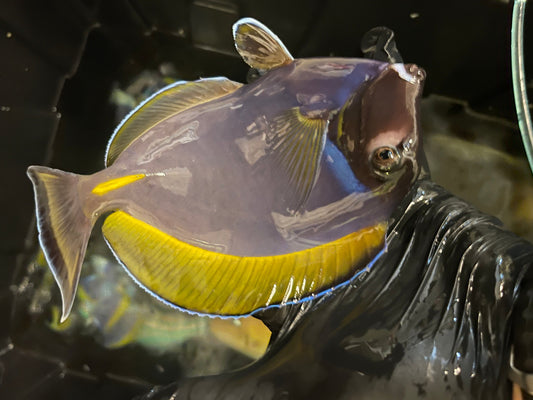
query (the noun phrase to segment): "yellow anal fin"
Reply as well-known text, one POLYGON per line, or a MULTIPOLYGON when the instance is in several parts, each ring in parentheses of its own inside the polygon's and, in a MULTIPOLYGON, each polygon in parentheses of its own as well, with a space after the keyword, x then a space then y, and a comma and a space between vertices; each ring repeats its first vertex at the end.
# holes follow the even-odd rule
POLYGON ((161 298, 177 306, 200 313, 215 315, 245 315, 263 307, 298 300, 330 287, 349 276, 382 247, 386 228, 385 222, 366 228, 329 243, 293 253, 261 257, 245 257, 218 253, 200 248, 181 241, 119 210, 106 219, 102 229, 107 240, 115 253, 138 281, 146 288, 161 298))
POLYGON ((144 178, 147 175, 143 174, 133 174, 135 175, 130 175, 109 180, 101 183, 96 186, 92 189, 92 193, 100 196, 108 193, 109 192, 125 186, 129 184, 144 178))

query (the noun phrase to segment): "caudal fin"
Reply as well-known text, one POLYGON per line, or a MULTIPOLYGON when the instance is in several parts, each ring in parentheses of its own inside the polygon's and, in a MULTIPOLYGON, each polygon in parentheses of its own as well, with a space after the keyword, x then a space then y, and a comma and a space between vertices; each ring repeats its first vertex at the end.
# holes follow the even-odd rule
POLYGON ((81 267, 91 230, 94 222, 84 214, 78 192, 79 175, 39 166, 29 166, 27 173, 33 184, 35 198, 39 239, 41 246, 61 292, 62 302, 62 310, 61 323, 67 318, 71 310, 79 279, 81 267))

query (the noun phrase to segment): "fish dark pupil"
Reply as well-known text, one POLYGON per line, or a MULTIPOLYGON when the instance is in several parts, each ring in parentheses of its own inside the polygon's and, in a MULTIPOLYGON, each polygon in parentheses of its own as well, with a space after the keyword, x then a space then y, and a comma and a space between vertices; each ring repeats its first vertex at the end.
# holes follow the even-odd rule
POLYGON ((394 147, 388 146, 384 146, 376 149, 373 154, 372 161, 374 168, 379 171, 387 173, 391 171, 397 167, 400 163, 400 156, 394 147))
POLYGON ((379 157, 383 160, 388 160, 392 159, 394 155, 393 154, 391 150, 387 149, 386 150, 382 150, 379 154, 379 157))

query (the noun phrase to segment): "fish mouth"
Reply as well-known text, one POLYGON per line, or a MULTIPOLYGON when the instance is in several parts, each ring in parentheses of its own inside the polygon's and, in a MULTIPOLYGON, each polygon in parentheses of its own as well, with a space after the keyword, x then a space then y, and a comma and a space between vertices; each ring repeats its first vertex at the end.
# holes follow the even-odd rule
POLYGON ((413 84, 420 84, 424 82, 426 77, 425 71, 420 67, 414 64, 407 64, 398 63, 390 65, 390 68, 396 71, 401 79, 413 84))

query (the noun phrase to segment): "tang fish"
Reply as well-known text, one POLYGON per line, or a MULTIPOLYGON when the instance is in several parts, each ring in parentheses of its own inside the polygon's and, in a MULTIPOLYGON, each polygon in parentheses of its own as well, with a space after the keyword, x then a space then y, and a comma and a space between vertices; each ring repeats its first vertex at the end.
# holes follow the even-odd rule
POLYGON ((241 84, 222 77, 171 84, 142 103, 115 129, 107 148, 104 170, 85 176, 39 166, 28 167, 35 194, 39 239, 62 295, 62 320, 66 319, 71 309, 89 236, 96 219, 106 214, 102 230, 109 247, 133 279, 152 295, 172 306, 201 315, 232 317, 247 315, 268 307, 298 302, 317 296, 347 282, 365 267, 383 250, 388 218, 420 173, 418 103, 425 75, 417 66, 353 58, 322 58, 294 59, 278 37, 260 22, 246 17, 233 26, 235 45, 241 57, 261 75, 250 84, 241 84))
MULTIPOLYGON (((265 353, 271 334, 270 330, 259 320, 253 317, 235 319, 203 318, 165 307, 160 303, 147 300, 128 277, 122 274, 116 263, 101 255, 93 253, 84 260, 84 270, 80 279, 76 295, 77 304, 67 321, 59 324, 61 313, 57 306, 51 306, 51 319, 48 324, 51 329, 68 334, 79 332, 93 336, 97 342, 107 348, 114 349, 135 344, 158 354, 179 352, 179 346, 191 339, 195 339, 197 344, 214 351, 218 349, 228 347, 252 359, 257 359, 265 353)), ((31 307, 33 311, 41 313, 45 304, 50 301, 50 290, 53 280, 52 273, 45 275, 33 298, 31 307)), ((194 367, 188 364, 188 371, 197 369, 214 374, 221 371, 210 369, 215 367, 211 361, 207 371, 201 363, 194 367)), ((48 268, 43 253, 39 252, 34 262, 38 268, 48 268)))
MULTIPOLYGON (((176 348, 180 344, 192 338, 205 336, 209 330, 209 319, 197 317, 166 308, 159 308, 157 303, 145 302, 129 279, 122 274, 115 268, 117 265, 104 257, 92 253, 84 262, 85 272, 91 272, 81 277, 78 286, 76 296, 77 307, 68 320, 63 323, 59 324, 61 314, 59 309, 55 306, 51 308, 52 316, 49 326, 56 331, 68 332, 78 330, 93 335, 97 341, 107 348, 119 348, 134 343, 156 352, 162 353, 176 348)), ((43 280, 43 290, 47 290, 49 283, 43 280)))

